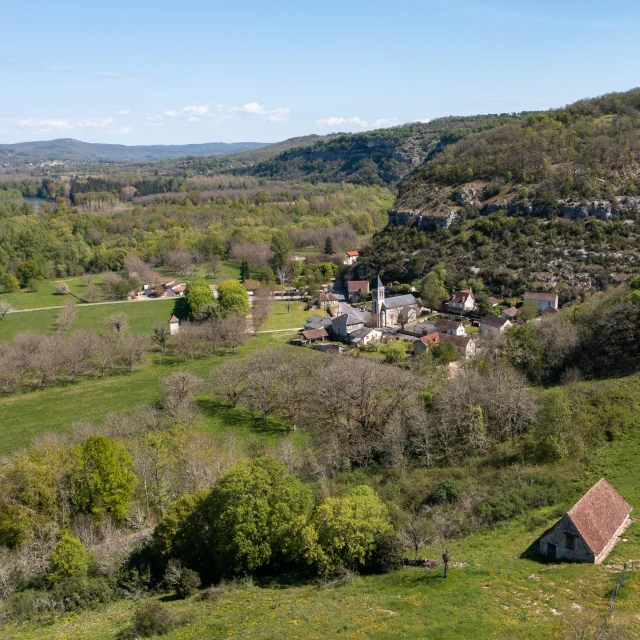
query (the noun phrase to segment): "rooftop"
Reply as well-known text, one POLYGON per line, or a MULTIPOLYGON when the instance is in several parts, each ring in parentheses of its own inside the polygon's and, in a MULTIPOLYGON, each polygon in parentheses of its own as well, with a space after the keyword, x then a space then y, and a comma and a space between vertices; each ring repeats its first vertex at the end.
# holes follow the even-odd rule
POLYGON ((411 294, 403 294, 405 295, 394 296, 389 298, 385 298, 382 303, 383 306, 388 309, 394 309, 405 306, 416 305, 418 302, 416 298, 411 294))
POLYGON ((525 292, 523 300, 548 301, 552 301, 552 302, 556 301, 558 297, 557 294, 550 293, 525 292))

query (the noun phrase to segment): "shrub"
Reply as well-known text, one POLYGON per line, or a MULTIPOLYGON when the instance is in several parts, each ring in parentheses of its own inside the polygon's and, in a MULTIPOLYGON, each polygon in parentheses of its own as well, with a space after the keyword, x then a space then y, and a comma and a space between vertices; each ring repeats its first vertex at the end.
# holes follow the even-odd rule
POLYGON ((5 274, 3 278, 2 283, 6 293, 14 293, 19 292, 20 288, 20 284, 15 276, 11 274, 5 274))
POLYGON ((200 587, 201 580, 199 575, 196 571, 186 568, 182 569, 180 577, 175 587, 176 593, 180 598, 187 598, 195 594, 200 587))
POLYGON ((125 638, 148 637, 167 634, 175 627, 176 623, 173 613, 160 603, 156 601, 148 601, 139 606, 135 613, 132 626, 122 633, 121 637, 125 638))
POLYGON ((464 487, 460 481, 454 478, 446 478, 435 485, 431 491, 427 500, 429 504, 438 504, 438 505, 455 503, 460 498, 464 491, 464 487))
POLYGON ((51 569, 49 575, 49 579, 52 584, 65 579, 86 577, 89 566, 89 557, 81 541, 77 538, 68 533, 64 533, 53 550, 51 560, 51 569))
POLYGON ((401 541, 395 533, 381 533, 376 536, 373 550, 365 568, 372 573, 380 574, 389 573, 397 570, 401 568, 403 564, 403 551, 401 541))

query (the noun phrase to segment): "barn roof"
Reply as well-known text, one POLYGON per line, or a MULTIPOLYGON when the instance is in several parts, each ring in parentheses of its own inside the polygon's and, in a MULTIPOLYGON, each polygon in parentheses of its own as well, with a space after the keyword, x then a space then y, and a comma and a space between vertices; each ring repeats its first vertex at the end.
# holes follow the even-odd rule
POLYGON ((360 280, 347 281, 347 289, 349 293, 356 292, 360 290, 369 291, 369 282, 360 280))
POLYGON ((578 530, 583 539, 596 557, 601 553, 627 518, 632 508, 603 477, 569 510, 568 515, 578 530))
POLYGON ((526 302, 527 300, 538 301, 548 301, 555 302, 558 298, 557 294, 551 293, 527 292, 526 291, 523 298, 526 302))
POLYGON ((303 331, 302 332, 303 337, 308 340, 323 339, 328 337, 328 332, 323 328, 315 329, 303 331))

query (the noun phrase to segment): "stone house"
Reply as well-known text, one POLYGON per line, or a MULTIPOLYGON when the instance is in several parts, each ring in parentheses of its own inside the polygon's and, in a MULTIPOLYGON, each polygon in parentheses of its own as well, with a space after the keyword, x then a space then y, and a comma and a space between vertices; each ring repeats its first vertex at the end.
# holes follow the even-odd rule
POLYGON ((364 322, 362 318, 346 313, 344 313, 332 319, 331 328, 333 333, 336 337, 347 340, 350 334, 360 329, 364 328, 364 322))
POLYGON ((512 321, 512 323, 515 319, 517 314, 517 309, 514 307, 510 307, 502 310, 501 315, 502 317, 512 321))
POLYGON ((465 289, 467 290, 455 291, 453 292, 450 299, 447 304, 450 309, 458 311, 472 311, 475 307, 475 298, 471 289, 465 289))
POLYGON ((463 337, 467 335, 465 326, 461 322, 457 321, 453 321, 444 319, 440 319, 435 322, 435 327, 439 332, 451 335, 459 336, 463 337))
POLYGON ((304 330, 301 333, 306 343, 310 343, 318 341, 323 341, 329 337, 327 331, 323 328, 318 329, 304 330))
POLYGON ((502 316, 486 315, 480 320, 479 327, 479 332, 481 336, 496 332, 503 333, 507 329, 513 325, 513 322, 507 318, 502 316))
POLYGON ((355 302, 359 300, 361 296, 365 295, 369 293, 370 287, 369 282, 365 280, 363 281, 356 280, 352 281, 347 281, 347 294, 348 302, 355 302))
POLYGON ((379 330, 367 327, 364 327, 349 334, 349 341, 355 346, 366 345, 381 340, 382 334, 379 330))
POLYGON ((552 307, 558 310, 558 294, 548 293, 525 292, 523 299, 524 303, 531 302, 537 304, 539 313, 548 307, 552 307))
POLYGON ((438 332, 421 337, 413 343, 413 350, 414 356, 427 351, 432 345, 450 341, 455 344, 457 353, 459 359, 464 360, 475 356, 476 352, 476 344, 473 338, 465 336, 459 336, 438 332))
POLYGON ((327 293, 321 292, 318 297, 318 305, 324 309, 330 307, 335 307, 339 305, 339 302, 336 296, 332 293, 327 293))
POLYGON ((538 549, 541 554, 551 559, 600 564, 608 555, 619 538, 631 522, 630 515, 632 508, 604 478, 597 483, 550 529, 543 534, 538 542, 538 549))

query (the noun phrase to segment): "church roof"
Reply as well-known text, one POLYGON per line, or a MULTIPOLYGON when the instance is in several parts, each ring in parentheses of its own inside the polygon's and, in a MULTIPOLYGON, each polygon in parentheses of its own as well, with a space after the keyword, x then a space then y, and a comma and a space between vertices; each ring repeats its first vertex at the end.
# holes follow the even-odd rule
POLYGON ((378 275, 376 283, 376 288, 384 288, 384 286, 379 275, 378 275))
POLYGON ((406 294, 404 295, 394 296, 389 298, 385 298, 382 302, 382 306, 387 309, 395 309, 400 308, 406 306, 417 305, 417 299, 411 294, 406 294))

